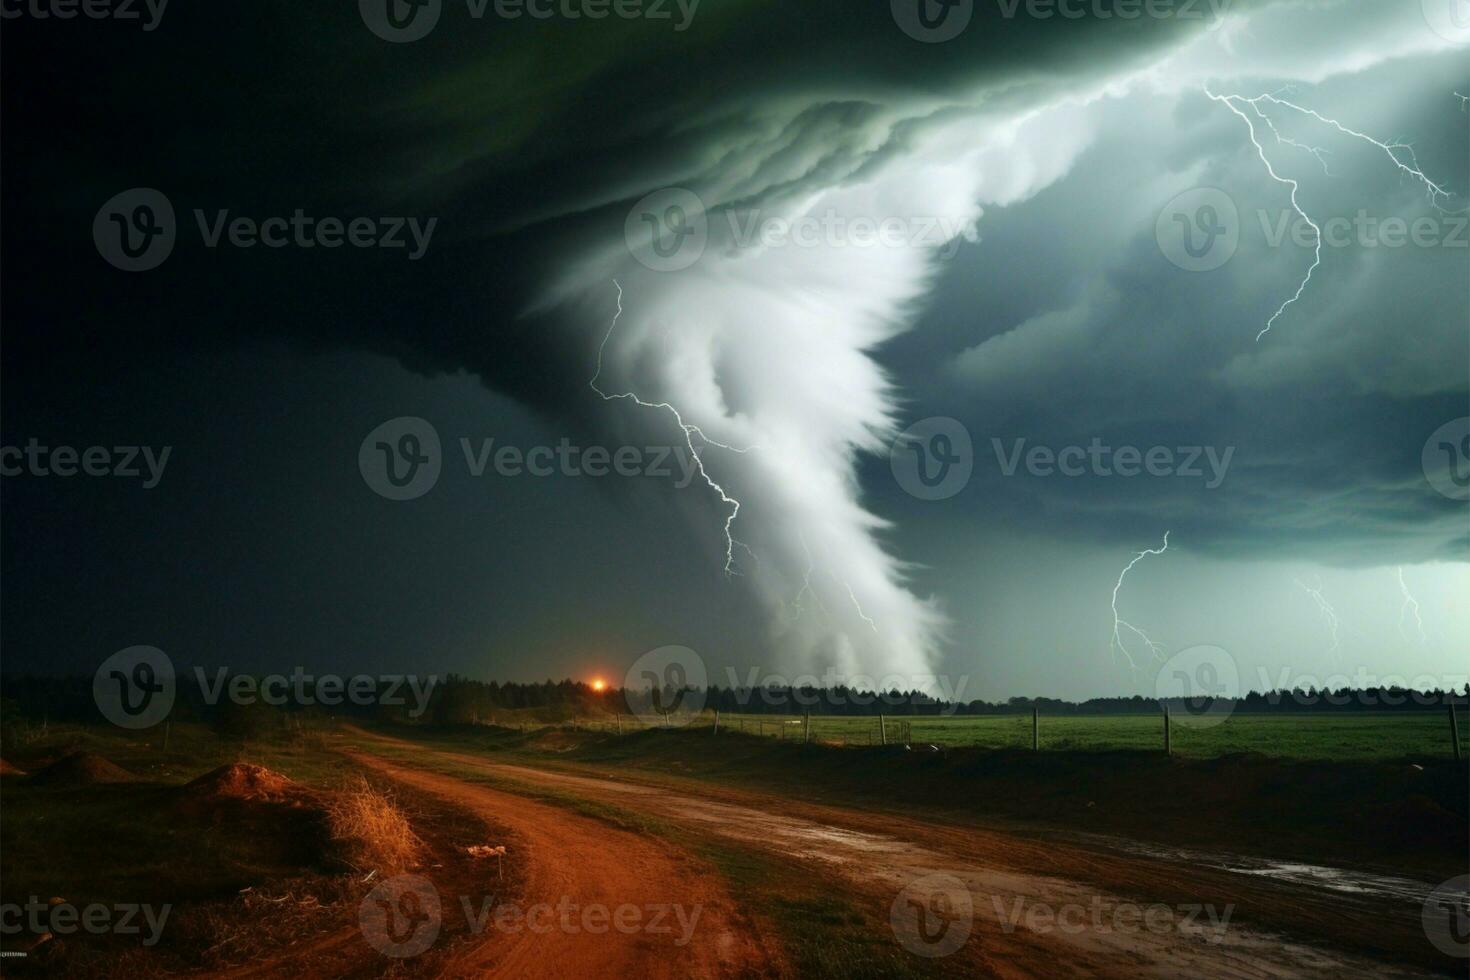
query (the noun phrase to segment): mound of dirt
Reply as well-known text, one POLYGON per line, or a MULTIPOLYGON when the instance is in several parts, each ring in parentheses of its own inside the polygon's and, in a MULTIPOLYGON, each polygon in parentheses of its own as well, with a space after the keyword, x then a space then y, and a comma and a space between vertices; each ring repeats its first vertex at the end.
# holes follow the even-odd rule
POLYGON ((35 784, 46 785, 75 786, 129 782, 135 780, 136 776, 95 753, 82 751, 70 754, 44 767, 33 775, 32 780, 35 784))
POLYGON ((299 798, 305 793, 305 788, 282 774, 262 766, 245 763, 233 763, 218 768, 195 779, 184 786, 183 791, 187 798, 198 801, 221 800, 235 800, 281 802, 299 798))
POLYGON ((7 776, 25 776, 26 772, 9 763, 0 757, 0 777, 7 776))
POLYGON ((170 817, 187 824, 209 825, 219 837, 267 858, 271 864, 299 868, 320 867, 330 848, 327 813, 318 792, 266 767, 247 763, 232 763, 213 770, 170 792, 170 817))

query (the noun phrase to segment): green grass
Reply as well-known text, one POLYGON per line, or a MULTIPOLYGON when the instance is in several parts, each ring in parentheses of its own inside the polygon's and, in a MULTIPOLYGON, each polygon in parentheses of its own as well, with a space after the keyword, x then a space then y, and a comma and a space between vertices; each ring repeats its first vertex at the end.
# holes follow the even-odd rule
MULTIPOLYGON (((1234 753, 1251 752, 1285 759, 1362 760, 1452 756, 1447 714, 1437 711, 1399 712, 1363 712, 1340 715, 1316 713, 1282 714, 1235 714, 1216 725, 1176 718, 1172 726, 1172 751, 1186 758, 1211 758, 1234 753)), ((1041 717, 1040 740, 1041 749, 1163 751, 1163 720, 1160 714, 1041 717)), ((887 718, 888 742, 901 742, 906 729, 911 742, 987 748, 1031 748, 1033 719, 1028 715, 887 718)), ((880 744, 878 718, 812 716, 811 740, 852 746, 880 744)), ((801 716, 721 714, 721 730, 799 742, 804 735, 801 716)), ((690 721, 690 727, 713 727, 713 714, 708 711, 690 721)), ((1470 747, 1466 718, 1460 717, 1462 750, 1470 747)), ((589 724, 601 731, 615 731, 615 724, 603 721, 589 724)), ((629 717, 624 717, 624 732, 636 730, 629 717)))

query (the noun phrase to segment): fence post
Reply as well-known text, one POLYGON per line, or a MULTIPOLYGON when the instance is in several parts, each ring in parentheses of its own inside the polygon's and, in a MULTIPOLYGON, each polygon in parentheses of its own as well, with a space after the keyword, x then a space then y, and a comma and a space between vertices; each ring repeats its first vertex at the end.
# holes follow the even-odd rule
POLYGON ((623 733, 621 715, 619 712, 616 716, 617 726, 617 733, 620 737, 623 733))
POLYGON ((716 708, 714 714, 714 721, 713 734, 717 735, 718 733, 720 712, 718 708, 716 708))
POLYGON ((879 715, 880 741, 881 745, 886 746, 887 742, 885 718, 881 712, 879 715))
POLYGON ((1039 708, 1033 706, 1032 731, 1032 747, 1033 751, 1039 751, 1039 708))
POLYGON ((1448 703, 1448 712, 1454 758, 1456 762, 1461 761, 1461 749, 1454 701, 1452 698, 1448 703))
POLYGON ((804 720, 804 734, 803 743, 807 745, 810 741, 810 713, 806 712, 804 720))
POLYGON ((1163 705, 1164 737, 1164 749, 1167 757, 1172 754, 1171 737, 1171 729, 1169 709, 1167 703, 1163 705))

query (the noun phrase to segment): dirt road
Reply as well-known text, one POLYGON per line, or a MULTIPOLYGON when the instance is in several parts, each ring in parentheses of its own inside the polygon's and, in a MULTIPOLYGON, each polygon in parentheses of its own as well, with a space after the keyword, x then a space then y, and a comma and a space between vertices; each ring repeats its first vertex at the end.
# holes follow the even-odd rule
MULTIPOLYGON (((420 757, 537 787, 548 787, 658 817, 821 868, 845 888, 900 907, 964 912, 968 937, 960 957, 992 975, 1022 977, 1067 975, 1254 978, 1433 975, 1434 957, 1417 925, 1417 910, 1354 903, 1339 895, 1189 864, 1105 852, 1056 841, 1040 841, 978 828, 931 825, 908 818, 811 804, 703 784, 682 792, 630 780, 624 775, 549 771, 401 742, 420 757), (1247 908, 1253 921, 1291 932, 1269 932, 1234 917, 1247 908), (1426 965, 1421 972, 1387 965, 1403 962, 1426 965)), ((404 771, 400 778, 432 792, 462 792, 466 803, 478 788, 443 776, 404 771)), ((573 862, 592 858, 605 827, 578 846, 573 862)), ((935 930, 916 920, 919 937, 903 937, 913 949, 932 941, 935 930)), ((557 841, 576 829, 563 825, 557 841)), ((752 954, 732 938, 733 949, 752 954)))
MULTIPOLYGON (((440 797, 470 811, 489 813, 516 835, 518 846, 509 859, 525 863, 527 883, 511 928, 496 930, 492 913, 483 940, 463 943, 444 971, 447 976, 538 978, 648 977, 653 978, 774 976, 778 971, 775 955, 741 915, 719 880, 690 856, 666 844, 545 803, 361 753, 349 753, 355 761, 407 787, 440 797)), ((466 914, 462 898, 477 915, 485 896, 442 896, 444 916, 466 914)))

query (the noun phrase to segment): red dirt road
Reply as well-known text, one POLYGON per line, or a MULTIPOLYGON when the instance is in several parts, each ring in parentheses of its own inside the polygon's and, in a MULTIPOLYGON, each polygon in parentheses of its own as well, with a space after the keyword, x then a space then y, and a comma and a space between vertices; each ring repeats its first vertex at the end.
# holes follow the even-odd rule
MULTIPOLYGON (((1244 978, 1425 976, 1436 965, 1414 915, 1346 902, 1343 897, 1184 863, 1107 853, 1065 843, 1041 842, 987 829, 928 824, 908 818, 818 805, 702 784, 683 792, 611 775, 548 771, 356 733, 413 749, 416 757, 607 803, 812 865, 845 891, 889 904, 913 881, 938 873, 957 883, 948 898, 973 910, 973 932, 952 965, 994 976, 1205 977, 1244 978), (1134 913, 1166 907, 1168 919, 1146 927, 1134 913), (1283 932, 1267 931, 1230 918, 1241 910, 1283 932), (1389 966, 1404 962, 1426 965, 1422 971, 1389 966)), ((541 893, 596 887, 610 873, 619 884, 598 893, 615 902, 625 888, 642 887, 649 901, 706 901, 716 913, 707 925, 719 934, 720 957, 700 964, 684 958, 678 970, 648 975, 722 976, 734 971, 778 969, 773 953, 739 937, 740 919, 714 884, 692 881, 659 844, 509 793, 357 755, 405 784, 451 797, 467 806, 493 806, 497 820, 513 819, 539 837, 531 857, 541 893), (629 879, 623 854, 609 860, 610 836, 619 836, 640 870, 629 879)), ((601 945, 574 938, 566 942, 570 963, 600 963, 603 976, 648 970, 633 951, 619 950, 615 962, 601 945)), ((513 954, 528 967, 553 966, 550 949, 527 944, 513 954)), ((543 975, 575 975, 581 970, 553 968, 543 975)))
MULTIPOLYGON (((526 887, 517 904, 523 912, 542 904, 555 908, 560 903, 581 911, 597 905, 610 911, 637 908, 644 927, 630 930, 631 910, 620 930, 608 920, 594 920, 594 931, 583 928, 580 911, 571 913, 572 928, 497 930, 492 919, 480 938, 460 944, 443 973, 447 976, 542 978, 644 977, 654 978, 775 976, 780 972, 776 953, 767 947, 724 889, 720 879, 688 855, 662 841, 626 831, 569 810, 433 772, 412 768, 355 751, 351 758, 406 787, 445 799, 467 810, 485 813, 515 834, 519 843, 508 859, 525 863, 526 887), (652 909, 674 907, 654 923, 652 909)), ((443 915, 464 915, 460 896, 443 896, 443 915)), ((478 908, 484 896, 468 896, 472 908, 478 908)))

